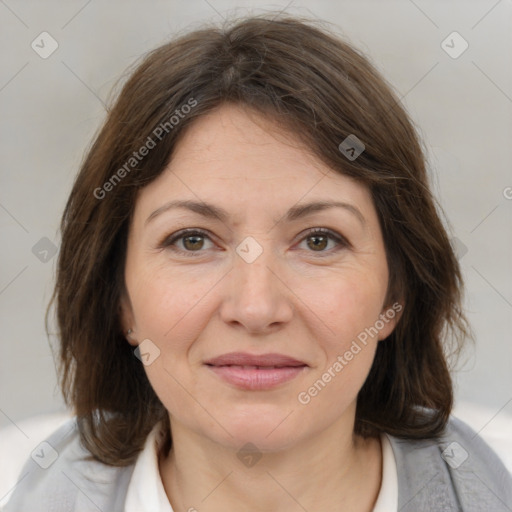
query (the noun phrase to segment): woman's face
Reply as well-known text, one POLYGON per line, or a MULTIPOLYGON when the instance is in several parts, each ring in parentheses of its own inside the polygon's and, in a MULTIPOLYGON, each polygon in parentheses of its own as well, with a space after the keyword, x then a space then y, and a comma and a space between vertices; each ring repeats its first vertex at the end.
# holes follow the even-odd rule
POLYGON ((134 330, 132 344, 142 343, 140 349, 150 383, 170 414, 172 428, 183 428, 235 449, 250 441, 263 452, 286 448, 333 427, 353 428, 356 397, 371 367, 377 343, 389 335, 398 318, 385 302, 388 272, 382 235, 370 193, 365 187, 323 165, 283 132, 276 138, 275 125, 260 117, 250 117, 241 108, 227 104, 195 122, 178 145, 171 164, 156 180, 139 192, 129 235, 125 276, 128 295, 123 302, 123 325, 134 330), (320 202, 336 202, 342 205, 325 208, 304 206, 320 202), (174 201, 189 201, 194 207, 171 207, 174 201), (257 358, 252 360, 228 355, 236 352, 257 358))

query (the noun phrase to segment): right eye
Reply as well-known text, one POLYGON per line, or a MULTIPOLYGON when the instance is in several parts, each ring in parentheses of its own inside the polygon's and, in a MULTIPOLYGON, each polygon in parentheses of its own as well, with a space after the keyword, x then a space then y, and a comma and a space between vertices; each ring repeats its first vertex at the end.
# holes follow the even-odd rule
POLYGON ((172 251, 189 256, 196 256, 196 253, 205 252, 201 250, 204 246, 204 239, 211 240, 207 233, 201 229, 190 228, 184 229, 172 234, 164 239, 160 245, 160 247, 172 250, 172 251), (182 248, 176 247, 176 242, 180 242, 182 248))

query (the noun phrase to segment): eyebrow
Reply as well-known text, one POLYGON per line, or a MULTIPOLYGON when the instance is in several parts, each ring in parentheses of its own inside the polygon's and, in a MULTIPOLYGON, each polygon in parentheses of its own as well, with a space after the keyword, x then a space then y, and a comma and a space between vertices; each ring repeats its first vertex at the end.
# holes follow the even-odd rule
MULTIPOLYGON (((177 208, 187 209, 207 218, 215 219, 227 224, 230 216, 228 212, 222 208, 208 203, 189 200, 173 200, 160 207, 151 213, 144 223, 147 224, 156 217, 164 212, 177 208)), ((337 201, 317 201, 309 203, 296 205, 290 208, 286 213, 284 217, 285 222, 294 221, 317 212, 336 207, 342 208, 352 213, 360 222, 364 227, 366 224, 366 220, 358 208, 349 203, 337 201)))

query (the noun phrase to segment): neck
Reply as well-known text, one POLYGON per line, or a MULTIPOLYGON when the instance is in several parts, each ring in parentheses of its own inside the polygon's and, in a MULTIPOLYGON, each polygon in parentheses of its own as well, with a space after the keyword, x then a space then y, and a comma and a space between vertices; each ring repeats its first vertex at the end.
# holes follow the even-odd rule
POLYGON ((382 474, 382 460, 380 440, 373 438, 365 440, 353 434, 352 430, 342 429, 335 423, 327 430, 309 439, 302 440, 287 450, 257 453, 255 459, 241 457, 236 447, 227 447, 188 429, 184 425, 171 421, 173 445, 168 455, 160 460, 160 472, 165 489, 174 510, 212 512, 231 510, 250 510, 256 512, 275 512, 295 510, 313 512, 327 509, 356 512, 370 512, 378 496, 382 474))

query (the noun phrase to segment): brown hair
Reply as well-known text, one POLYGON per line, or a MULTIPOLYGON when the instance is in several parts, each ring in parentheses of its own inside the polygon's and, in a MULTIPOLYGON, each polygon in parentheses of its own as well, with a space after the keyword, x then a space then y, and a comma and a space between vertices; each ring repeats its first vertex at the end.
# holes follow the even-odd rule
POLYGON ((405 306, 395 331, 378 347, 371 371, 358 396, 355 432, 363 436, 376 436, 383 431, 402 438, 425 438, 440 435, 452 409, 452 384, 446 357, 446 340, 455 340, 455 354, 469 330, 461 309, 461 273, 429 188, 423 151, 413 125, 390 86, 363 55, 324 27, 318 28, 312 20, 266 15, 231 21, 225 28, 207 27, 181 36, 149 53, 128 79, 86 157, 66 205, 61 225, 62 237, 54 295, 60 339, 60 379, 66 402, 74 406, 82 441, 95 458, 112 465, 131 464, 153 425, 168 415, 150 385, 142 365, 121 330, 119 307, 124 288, 124 264, 129 226, 138 190, 154 180, 166 167, 181 136, 194 120, 227 102, 235 102, 277 121, 284 128, 299 137, 313 153, 331 168, 364 184, 371 191, 383 233, 390 275, 387 303, 398 301, 405 306), (356 160, 347 159, 338 146, 350 135, 355 135, 366 147, 356 160), (153 146, 142 156, 141 147, 153 146))

